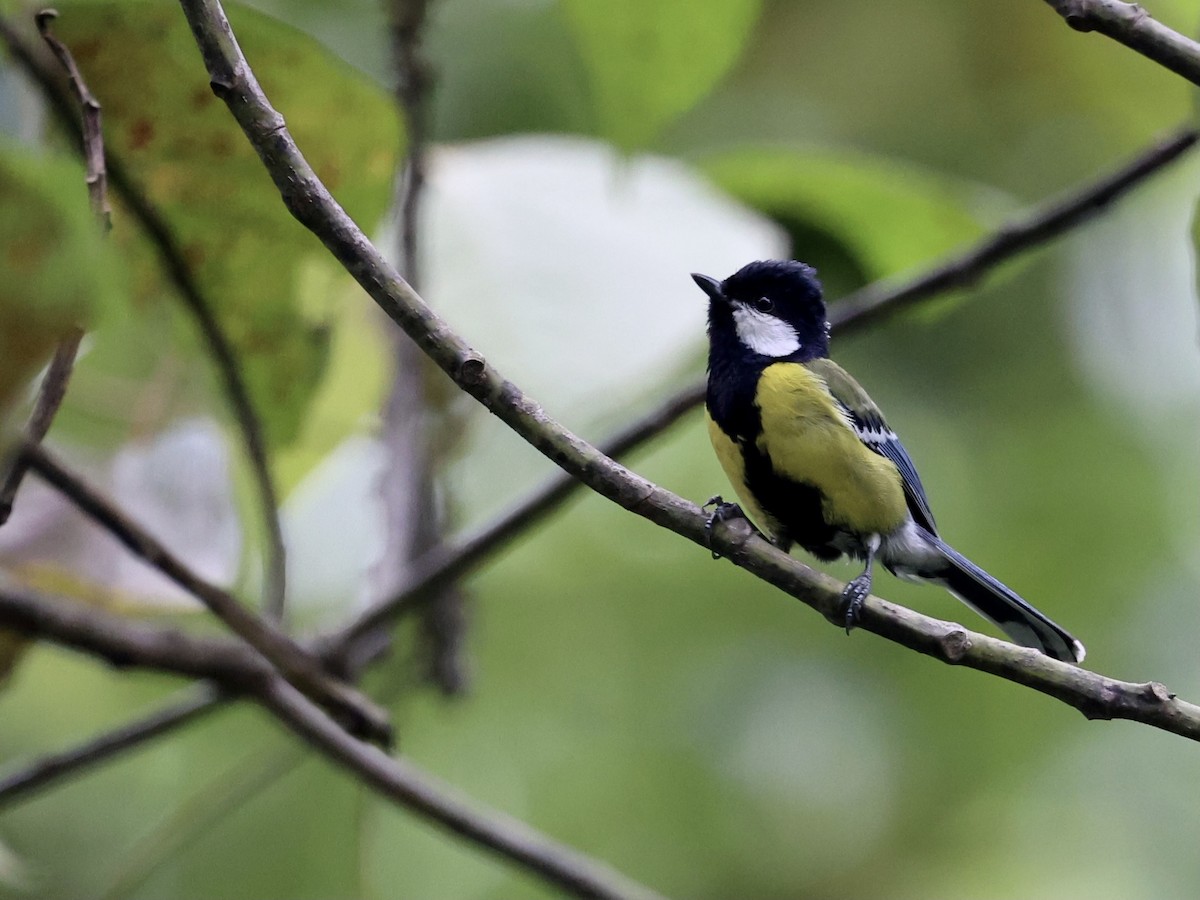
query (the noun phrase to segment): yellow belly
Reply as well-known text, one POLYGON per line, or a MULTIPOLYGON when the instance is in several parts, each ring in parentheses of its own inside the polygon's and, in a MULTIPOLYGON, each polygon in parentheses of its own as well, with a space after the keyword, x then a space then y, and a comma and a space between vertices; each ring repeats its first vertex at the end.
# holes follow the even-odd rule
POLYGON ((710 438, 717 457, 732 487, 734 488, 743 510, 763 532, 773 539, 780 535, 780 524, 762 508, 750 491, 745 481, 745 468, 742 453, 735 441, 726 434, 708 414, 707 422, 710 438))
POLYGON ((830 524, 858 534, 888 534, 901 526, 907 517, 907 506, 899 473, 892 462, 867 448, 855 435, 822 381, 798 363, 777 363, 767 367, 760 377, 755 400, 761 412, 762 428, 757 444, 770 458, 776 474, 815 487, 822 495, 825 520, 830 524))
MULTIPOLYGON (((821 380, 797 363, 775 363, 764 370, 757 386, 756 403, 760 410, 762 429, 756 443, 758 450, 769 457, 775 475, 816 488, 822 497, 822 516, 829 525, 859 535, 892 533, 907 519, 907 507, 900 476, 892 462, 870 450, 857 438, 821 380)), ((742 449, 708 416, 708 429, 715 452, 746 513, 771 537, 779 536, 782 522, 764 509, 763 503, 747 487, 742 449)), ((775 510, 786 522, 787 510, 775 510)))

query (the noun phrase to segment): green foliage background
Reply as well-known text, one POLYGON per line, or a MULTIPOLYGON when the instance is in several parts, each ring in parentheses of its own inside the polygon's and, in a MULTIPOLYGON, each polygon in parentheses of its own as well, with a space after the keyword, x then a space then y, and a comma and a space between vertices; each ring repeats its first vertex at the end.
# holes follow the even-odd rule
MULTIPOLYGON (((845 636, 771 588, 594 497, 585 497, 473 579, 477 681, 471 697, 451 704, 406 685, 403 659, 379 670, 368 686, 393 693, 403 752, 470 793, 676 897, 1192 898, 1200 888, 1200 750, 1183 740, 1131 724, 1090 724, 1062 705, 993 678, 943 667, 863 633, 845 636)), ((444 0, 435 3, 428 50, 440 72, 434 122, 440 142, 462 142, 522 132, 569 132, 679 158, 783 223, 836 298, 867 280, 911 271, 1042 198, 1092 178, 1195 113, 1184 82, 1107 39, 1071 32, 1044 3, 976 0, 631 2, 444 0)), ((1089 647, 1088 666, 1120 678, 1161 680, 1188 699, 1200 698, 1197 420, 1200 371, 1188 226, 1200 173, 1190 160, 1096 222, 968 291, 835 344, 835 355, 869 387, 916 458, 946 537, 1076 633, 1089 647)), ((3 815, 0 896, 502 898, 546 893, 504 865, 369 797, 345 776, 298 752, 262 714, 237 708, 3 815)), ((376 218, 389 187, 375 164, 401 140, 370 91, 390 80, 383 10, 373 4, 270 0, 262 8, 310 34, 346 63, 292 64, 278 83, 300 116, 309 99, 326 101, 304 149, 352 168, 345 185, 376 218), (357 112, 329 97, 331 71, 366 98, 357 112)), ((17 761, 148 708, 175 686, 166 679, 108 671, 61 650, 33 649, 0 696, 0 758, 17 761)), ((263 355, 264 376, 319 387, 334 376, 356 410, 378 395, 382 362, 365 325, 346 324, 346 307, 367 302, 326 274, 307 282, 340 302, 314 318, 359 337, 341 357, 311 348, 263 355)), ((702 500, 725 486, 695 415, 633 461, 636 469, 682 495, 702 500)), ((272 219, 286 248, 228 240, 240 264, 213 281, 244 312, 243 286, 300 282, 308 244, 285 218, 272 219)), ((332 439, 301 424, 319 402, 276 411, 292 484, 329 452, 332 439)), ((949 596, 884 579, 879 592, 931 614, 983 626, 949 596)), ((201 196, 222 185, 269 203, 264 176, 250 164, 197 177, 201 196)), ((280 289, 279 337, 296 338, 317 300, 280 289)), ((1149 12, 1186 33, 1197 20, 1197 3, 1153 2, 1149 12)), ((114 443, 114 430, 77 409, 66 423, 75 439, 114 443)), ((596 412, 572 410, 569 423, 596 437, 615 421, 599 396, 596 412)), ((660 383, 629 387, 647 406, 679 379, 668 359, 660 383)), ((189 46, 159 43, 172 64, 204 77, 189 46)), ((159 125, 187 129, 189 112, 170 101, 153 110, 159 125)), ((527 452, 511 443, 459 462, 456 471, 527 452)), ((1 121, 17 132, 9 71, 1 121)), ((171 4, 155 4, 152 21, 182 20, 171 4)), ((701 373, 702 339, 698 323, 690 375, 701 373)), ((97 90, 107 108, 140 101, 97 90)), ((265 61, 294 51, 280 42, 263 47, 265 61)), ((497 285, 491 304, 520 303, 497 285)), ((198 234, 225 217, 195 216, 198 234)), ((630 341, 654 340, 629 322, 630 341)), ((463 508, 464 527, 483 515, 463 508)))

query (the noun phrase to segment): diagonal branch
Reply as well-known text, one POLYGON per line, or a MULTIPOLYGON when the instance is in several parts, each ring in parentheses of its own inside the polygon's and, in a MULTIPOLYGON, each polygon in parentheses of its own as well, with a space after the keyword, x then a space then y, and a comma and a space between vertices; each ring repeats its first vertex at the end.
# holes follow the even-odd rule
POLYGON ((1194 127, 1184 127, 1139 152, 1136 156, 1110 173, 1078 190, 1042 205, 1029 215, 1002 227, 959 254, 903 283, 891 285, 877 282, 842 298, 831 307, 831 323, 841 332, 853 326, 858 328, 895 313, 931 296, 970 285, 1000 264, 1024 252, 1041 247, 1094 217, 1171 163, 1181 158, 1198 143, 1200 133, 1194 127))
MULTIPOLYGON (((259 498, 267 542, 264 587, 264 608, 275 618, 282 617, 285 595, 286 559, 278 508, 278 497, 270 470, 266 440, 262 424, 253 405, 233 345, 217 319, 211 301, 197 283, 167 220, 112 151, 107 154, 107 173, 112 185, 151 243, 164 273, 194 320, 214 364, 242 438, 259 498)), ((0 37, 25 73, 35 82, 61 127, 78 143, 83 134, 72 102, 53 72, 4 17, 0 15, 0 37)))
POLYGON ((161 735, 169 733, 217 708, 228 696, 211 684, 202 684, 182 692, 182 699, 176 699, 149 714, 102 733, 65 751, 44 755, 0 778, 0 811, 67 775, 80 773, 161 735))
MULTIPOLYGON (((39 445, 47 434, 64 399, 84 332, 82 328, 76 327, 60 341, 39 387, 32 411, 24 431, 24 440, 39 445)), ((0 525, 5 524, 11 516, 18 491, 28 471, 28 466, 22 455, 17 454, 12 457, 0 488, 0 525)))
MULTIPOLYGON (((392 380, 383 408, 379 436, 388 451, 379 489, 386 512, 383 552, 372 576, 372 599, 394 593, 397 584, 410 579, 414 561, 436 550, 445 536, 443 509, 435 488, 436 462, 433 447, 451 442, 437 391, 430 389, 427 358, 402 331, 390 331, 393 363, 392 380)), ((423 43, 431 0, 388 0, 392 56, 397 78, 396 99, 405 120, 407 142, 399 194, 399 269, 410 284, 421 285, 421 215, 427 174, 432 112, 433 70, 424 53, 423 43)), ((447 581, 422 611, 417 647, 423 675, 449 697, 464 692, 470 679, 465 647, 469 607, 464 589, 447 581)), ((347 662, 356 669, 383 652, 391 637, 382 632, 369 641, 361 639, 347 662)))
MULTIPOLYGON (((44 10, 35 17, 39 32, 66 72, 72 92, 82 111, 82 126, 80 134, 80 148, 85 161, 85 177, 92 211, 104 235, 112 229, 111 210, 107 193, 107 178, 102 127, 101 107, 89 89, 70 52, 50 31, 49 23, 58 14, 53 10, 44 10)), ((40 386, 25 432, 25 439, 38 444, 45 438, 64 399, 84 333, 82 327, 74 326, 60 341, 40 386)), ((5 524, 11 515, 14 501, 28 468, 19 455, 12 459, 0 489, 0 525, 5 524)))
POLYGON ((1044 0, 1074 29, 1083 32, 1096 31, 1121 43, 1190 81, 1200 86, 1200 44, 1160 23, 1149 15, 1140 5, 1111 0, 1044 0))
POLYGON ((278 668, 285 678, 320 703, 334 711, 352 731, 384 744, 390 743, 392 735, 386 712, 350 686, 331 677, 317 656, 256 615, 227 591, 203 579, 167 548, 66 468, 43 448, 25 443, 22 454, 31 470, 56 489, 82 512, 110 533, 135 555, 201 601, 234 632, 278 668))
POLYGON ((102 133, 102 115, 101 106, 88 87, 69 50, 50 30, 50 22, 59 15, 54 9, 42 9, 35 17, 39 33, 61 64, 68 76, 69 83, 82 112, 82 137, 81 144, 87 174, 86 178, 92 211, 106 234, 112 228, 111 209, 107 194, 107 171, 105 161, 105 151, 102 133))
POLYGON ((241 642, 190 635, 172 628, 136 622, 76 603, 27 590, 0 587, 0 627, 88 653, 118 666, 139 666, 192 677, 209 678, 231 691, 244 693, 259 702, 290 730, 375 789, 381 795, 446 830, 493 852, 577 896, 605 898, 653 898, 659 895, 617 873, 609 867, 551 839, 513 818, 475 807, 460 794, 405 760, 391 757, 374 747, 354 739, 241 642))
POLYGON ((387 798, 436 822, 439 826, 479 846, 518 863, 551 884, 557 885, 574 896, 593 898, 654 898, 660 895, 566 845, 553 843, 521 821, 494 813, 485 818, 448 784, 439 783, 404 760, 388 757, 377 749, 354 740, 291 686, 276 678, 259 701, 284 725, 387 798))
MULTIPOLYGON (((1188 151, 1196 143, 1196 132, 1188 127, 1147 149, 1115 172, 1037 210, 939 266, 907 282, 892 286, 877 283, 844 299, 849 313, 839 313, 840 304, 834 307, 841 333, 887 313, 893 305, 910 305, 977 280, 993 268, 1088 220, 1188 151)), ((470 537, 425 555, 404 585, 385 601, 367 610, 359 619, 319 643, 336 659, 344 660, 345 648, 358 634, 399 615, 417 605, 443 585, 461 577, 489 555, 506 546, 515 535, 541 519, 584 485, 566 472, 553 477, 502 516, 470 537)), ((675 393, 648 414, 602 444, 606 456, 622 457, 662 433, 703 400, 703 384, 693 384, 675 393)), ((69 774, 76 767, 68 763, 47 774, 47 779, 69 774)), ((130 738, 129 747, 164 732, 152 727, 140 738, 130 738)), ((117 730, 112 736, 118 740, 126 730, 136 735, 140 721, 117 730)), ((79 755, 88 760, 85 744, 79 755)), ((0 19, 0 36, 6 36, 0 19)))
MULTIPOLYGON (((1188 126, 1146 148, 1127 163, 1080 190, 1047 203, 1025 217, 1007 225, 948 260, 901 284, 875 283, 845 297, 831 306, 831 319, 839 334, 858 329, 924 300, 974 282, 1005 261, 1043 245, 1093 217, 1193 148, 1200 139, 1200 132, 1188 126)), ((505 515, 467 540, 440 548, 419 560, 407 583, 389 597, 371 606, 339 633, 338 641, 352 640, 421 603, 443 585, 460 576, 519 532, 554 509, 584 484, 566 473, 553 477, 505 515)), ((603 454, 620 459, 674 424, 681 417, 704 402, 705 385, 699 381, 672 394, 655 409, 600 445, 603 454)))
MULTIPOLYGON (((707 530, 708 517, 697 507, 619 465, 552 419, 537 403, 499 373, 447 326, 396 273, 328 192, 297 148, 281 115, 271 107, 243 57, 218 0, 181 0, 217 94, 226 104, 272 176, 288 209, 325 244, 383 310, 465 391, 561 468, 618 505, 726 558, 816 609, 839 628, 844 624, 842 584, 795 561, 755 535, 749 523, 738 519, 707 530)), ((1131 718, 1200 740, 1200 709, 1178 700, 1160 685, 1128 685, 1049 658, 1041 654, 932 619, 872 596, 865 601, 861 628, 943 661, 984 671, 1053 696, 1095 718, 1131 718)))
MULTIPOLYGON (((459 580, 483 561, 498 552, 557 509, 584 486, 578 479, 564 472, 558 472, 504 513, 468 537, 437 547, 416 561, 405 583, 390 596, 366 608, 353 621, 321 641, 332 659, 352 659, 356 643, 390 621, 420 607, 447 585, 459 580)), ((611 436, 599 445, 602 454, 614 458, 622 458, 668 428, 703 401, 703 390, 701 386, 688 388, 671 396, 653 410, 611 436)))
MULTIPOLYGON (((1196 131, 1187 128, 1145 150, 1114 173, 1032 213, 913 280, 895 286, 873 285, 847 297, 845 301, 864 311, 840 316, 840 333, 860 326, 865 317, 882 315, 894 304, 912 305, 982 277, 993 268, 1082 223, 1187 152, 1196 143, 1196 131), (1043 222, 1053 217, 1058 223, 1055 230, 1047 230, 1043 222)), ((442 547, 419 559, 404 585, 337 632, 318 641, 334 668, 352 668, 350 647, 362 635, 420 605, 444 585, 460 578, 583 488, 583 483, 566 473, 559 473, 488 525, 466 539, 442 547)), ((651 411, 599 445, 607 457, 622 458, 665 431, 704 400, 704 384, 698 382, 672 394, 651 411)), ((75 767, 64 764, 51 777, 56 778, 71 774, 75 767)), ((138 731, 140 719, 113 732, 138 731)), ((151 728, 143 738, 149 739, 165 732, 151 728)))

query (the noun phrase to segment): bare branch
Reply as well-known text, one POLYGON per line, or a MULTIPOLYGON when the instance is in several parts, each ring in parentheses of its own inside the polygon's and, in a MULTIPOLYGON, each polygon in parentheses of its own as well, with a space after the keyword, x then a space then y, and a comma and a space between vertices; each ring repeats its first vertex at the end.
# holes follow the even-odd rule
POLYGON ((256 615, 227 591, 203 579, 155 538, 122 513, 110 502, 72 473, 40 446, 25 444, 21 451, 32 471, 55 488, 82 512, 114 536, 135 555, 201 601, 235 633, 275 665, 284 676, 304 692, 332 710, 356 733, 387 745, 393 736, 386 712, 350 686, 331 677, 318 657, 256 615))
MULTIPOLYGON (((939 294, 971 284, 1002 263, 1045 244, 1096 215, 1192 149, 1200 138, 1200 133, 1189 126, 1153 144, 1113 172, 1061 198, 1047 202, 1027 216, 1004 227, 941 264, 899 284, 874 283, 831 304, 830 320, 841 334, 857 329, 939 294)), ((479 534, 455 546, 440 548, 418 563, 408 582, 391 596, 368 608, 339 634, 339 640, 352 640, 420 603, 440 587, 463 574, 519 530, 536 521, 584 485, 567 474, 551 480, 479 534)), ((704 401, 705 385, 701 381, 677 391, 646 416, 600 446, 604 455, 619 459, 654 437, 704 401)))
POLYGON ((1195 84, 1200 85, 1200 44, 1160 23, 1149 15, 1140 5, 1111 0, 1045 0, 1074 29, 1083 32, 1095 31, 1105 35, 1147 57, 1195 84))
POLYGON ((216 709, 229 696, 210 684, 203 684, 181 691, 182 699, 173 700, 161 708, 61 752, 44 755, 0 778, 0 810, 24 800, 30 795, 70 774, 77 774, 143 744, 152 739, 172 732, 216 709))
POLYGON ((238 641, 192 635, 176 629, 131 620, 72 601, 54 597, 26 588, 3 586, 0 590, 0 626, 36 639, 47 640, 98 657, 119 668, 135 666, 192 678, 210 679, 233 692, 253 692, 274 671, 266 661, 238 641))
MULTIPOLYGON (((332 659, 352 659, 352 649, 363 636, 425 603, 446 585, 456 581, 557 509, 583 486, 579 479, 561 471, 474 534, 456 542, 441 545, 416 561, 406 582, 393 595, 368 607, 357 618, 323 642, 332 659)), ((599 444, 601 453, 613 458, 622 458, 664 431, 703 401, 704 386, 689 387, 671 396, 653 410, 599 444)))
MULTIPOLYGON (((296 146, 278 112, 271 107, 241 53, 218 0, 180 0, 209 70, 214 92, 224 100, 263 161, 293 215, 314 232, 380 306, 464 391, 479 401, 531 445, 590 488, 628 510, 724 556, 814 608, 840 627, 844 622, 841 595, 844 585, 795 561, 755 535, 744 519, 723 524, 707 534, 707 516, 694 504, 669 493, 608 458, 552 419, 539 405, 503 377, 444 323, 387 263, 326 190, 296 146)), ((1158 686, 1126 685, 1022 648, 930 618, 871 596, 865 602, 861 627, 946 662, 986 671, 1065 701, 1094 717, 1131 718, 1200 740, 1200 708, 1179 701, 1158 686)))
POLYGON ((574 896, 594 898, 656 898, 656 893, 575 850, 547 838, 520 821, 495 812, 481 813, 448 785, 443 784, 405 760, 389 757, 375 748, 354 740, 290 685, 275 678, 260 699, 260 703, 291 730, 374 789, 378 793, 436 823, 444 829, 516 863, 574 896))
MULTIPOLYGON (((38 444, 44 439, 64 399, 80 344, 84 335, 83 329, 76 327, 58 345, 40 385, 29 420, 25 426, 24 436, 27 441, 38 444)), ((11 515, 16 497, 28 468, 23 457, 18 453, 12 457, 8 470, 0 489, 0 525, 6 524, 11 515)))
POLYGON ((230 691, 243 692, 258 701, 292 731, 387 798, 471 842, 490 849, 544 879, 579 896, 611 898, 656 897, 654 893, 580 853, 555 842, 522 823, 498 813, 476 810, 461 796, 404 760, 393 758, 350 735, 278 675, 259 657, 239 642, 192 635, 170 628, 131 621, 113 614, 24 589, 0 588, 0 627, 79 650, 119 666, 139 666, 193 677, 210 678, 230 691))
POLYGON ((405 116, 407 146, 400 206, 401 236, 401 270, 409 284, 421 284, 419 250, 419 214, 427 171, 430 124, 429 97, 433 79, 431 69, 422 52, 422 40, 426 22, 429 0, 391 0, 390 7, 392 36, 398 79, 397 96, 405 116))
MULTIPOLYGON (((196 281, 167 220, 114 153, 107 153, 107 173, 113 187, 149 239, 159 259, 160 266, 194 320, 217 370, 245 448, 261 506, 267 545, 264 582, 265 610, 275 618, 281 618, 284 607, 286 570, 285 548, 278 513, 278 497, 271 475, 263 426, 250 398, 233 346, 217 319, 211 302, 196 281)), ((83 135, 71 98, 62 89, 56 76, 4 17, 0 15, 0 35, 15 59, 39 88, 60 125, 81 147, 83 135)))
POLYGON ((107 195, 107 174, 102 129, 102 113, 101 106, 88 87, 69 50, 50 30, 50 22, 59 15, 55 9, 42 9, 35 17, 39 33, 66 71, 71 88, 82 110, 82 138, 81 143, 86 169, 86 179, 92 210, 105 233, 112 229, 111 208, 107 195))
MULTIPOLYGON (((385 548, 372 578, 374 598, 394 593, 398 584, 411 580, 414 562, 437 550, 444 538, 444 523, 435 487, 436 466, 430 448, 452 440, 437 407, 438 394, 429 387, 427 358, 401 330, 390 330, 394 367, 390 391, 383 407, 380 437, 388 450, 380 487, 386 511, 385 548)), ((421 215, 429 152, 433 74, 422 47, 430 0, 389 0, 391 44, 397 79, 396 95, 406 126, 406 150, 399 195, 399 268, 410 285, 421 285, 421 215)), ((465 692, 470 681, 465 642, 468 619, 466 590, 452 581, 444 581, 422 609, 417 655, 423 676, 449 697, 465 692)), ((391 640, 383 631, 370 640, 360 639, 345 661, 356 670, 378 656, 391 640)))
MULTIPOLYGON (((36 19, 39 32, 66 72, 71 88, 82 111, 82 126, 80 146, 85 162, 85 176, 91 208, 103 233, 107 234, 112 229, 111 210, 107 194, 107 179, 100 105, 90 91, 70 52, 50 31, 49 22, 58 15, 56 11, 47 9, 38 13, 36 19)), ((64 399, 84 331, 77 325, 60 341, 42 382, 25 433, 25 439, 38 444, 44 439, 64 399)), ((20 455, 12 459, 0 490, 0 525, 5 524, 11 515, 13 504, 27 469, 20 455)))
POLYGON ((1040 206, 1033 213, 998 230, 961 253, 901 284, 875 283, 845 297, 831 305, 831 323, 840 331, 868 324, 936 294, 970 285, 1000 264, 1024 252, 1038 248, 1092 218, 1194 147, 1200 138, 1196 128, 1185 127, 1145 149, 1118 169, 1081 189, 1040 206))

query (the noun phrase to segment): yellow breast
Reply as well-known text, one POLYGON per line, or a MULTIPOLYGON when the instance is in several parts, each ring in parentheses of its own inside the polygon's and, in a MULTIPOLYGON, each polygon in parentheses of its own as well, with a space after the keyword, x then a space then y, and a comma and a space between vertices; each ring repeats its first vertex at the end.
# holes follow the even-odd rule
POLYGON ((724 432, 711 416, 706 414, 709 435, 717 457, 730 483, 733 487, 744 511, 764 533, 773 538, 778 537, 780 530, 779 523, 763 509, 747 486, 745 478, 745 465, 741 449, 735 441, 724 432))
POLYGON ((862 444, 835 403, 824 382, 798 363, 775 363, 764 370, 757 385, 756 402, 761 412, 762 429, 757 440, 758 448, 770 457, 775 474, 816 487, 823 497, 823 510, 826 522, 860 534, 889 533, 902 525, 908 513, 900 476, 894 465, 862 444))

